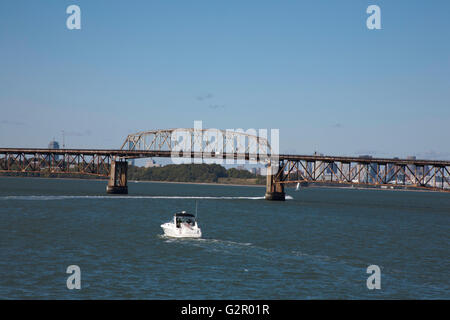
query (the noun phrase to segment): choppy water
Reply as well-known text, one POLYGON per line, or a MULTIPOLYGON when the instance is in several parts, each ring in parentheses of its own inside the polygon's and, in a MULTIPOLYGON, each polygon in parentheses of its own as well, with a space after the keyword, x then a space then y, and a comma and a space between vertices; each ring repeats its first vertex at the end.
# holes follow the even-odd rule
POLYGON ((449 227, 450 219, 450 194, 372 190, 304 189, 299 192, 290 191, 286 202, 270 202, 263 200, 264 188, 156 183, 129 183, 130 196, 106 196, 105 181, 68 180, 21 178, 0 178, 0 298, 25 298, 90 299, 94 298, 173 299, 222 299, 387 298, 450 299, 449 227), (160 224, 171 219, 173 212, 181 210, 194 211, 197 200, 199 220, 204 238, 196 240, 176 240, 163 237, 160 224), (366 286, 366 269, 371 263, 381 267, 381 290, 368 290, 366 286), (68 290, 66 268, 75 264, 81 268, 81 290, 68 290))

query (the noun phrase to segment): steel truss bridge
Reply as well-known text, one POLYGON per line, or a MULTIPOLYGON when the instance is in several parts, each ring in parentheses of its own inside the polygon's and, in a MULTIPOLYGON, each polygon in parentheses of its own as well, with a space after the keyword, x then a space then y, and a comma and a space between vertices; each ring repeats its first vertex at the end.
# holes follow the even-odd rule
POLYGON ((357 186, 368 186, 386 188, 417 188, 426 190, 445 191, 450 192, 450 161, 421 160, 411 159, 355 157, 340 157, 313 155, 299 155, 279 154, 273 150, 267 139, 251 133, 226 131, 222 130, 171 129, 141 132, 127 136, 120 149, 111 150, 11 148, 0 148, 0 173, 37 173, 82 175, 102 177, 109 177, 107 189, 108 193, 127 193, 127 159, 161 157, 219 160, 230 159, 244 161, 248 163, 265 163, 267 169, 266 200, 284 200, 285 186, 300 183, 357 186))

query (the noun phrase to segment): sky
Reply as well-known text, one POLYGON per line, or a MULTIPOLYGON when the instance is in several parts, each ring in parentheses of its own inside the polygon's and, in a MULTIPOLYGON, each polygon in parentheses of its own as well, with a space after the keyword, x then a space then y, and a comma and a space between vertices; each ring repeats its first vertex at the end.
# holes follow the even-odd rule
POLYGON ((77 0, 39 1, 1 0, 0 8, 0 147, 46 147, 53 137, 61 143, 64 129, 66 148, 119 148, 129 133, 154 129, 193 127, 195 119, 203 121, 203 128, 238 129, 280 129, 280 153, 309 154, 316 152, 334 156, 368 154, 379 157, 410 156, 432 159, 450 159, 450 1, 398 1, 361 0, 335 1, 195 0, 127 1, 77 0), (68 30, 66 7, 74 4, 81 8, 81 30, 68 30), (366 25, 368 5, 378 5, 381 10, 381 30, 369 30, 366 25))

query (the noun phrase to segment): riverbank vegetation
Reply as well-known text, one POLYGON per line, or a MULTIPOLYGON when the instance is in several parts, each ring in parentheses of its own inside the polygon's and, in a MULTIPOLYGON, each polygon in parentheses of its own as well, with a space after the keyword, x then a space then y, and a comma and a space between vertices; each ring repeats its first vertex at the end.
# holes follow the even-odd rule
MULTIPOLYGON (((128 166, 128 180, 135 181, 155 181, 178 182, 207 183, 223 183, 230 184, 259 185, 265 184, 265 177, 251 173, 247 170, 233 168, 227 169, 220 165, 216 164, 183 164, 177 165, 171 164, 161 167, 152 167, 148 168, 133 166, 128 166)), ((44 169, 40 172, 1 172, 0 176, 44 177, 45 178, 58 178, 107 179, 107 177, 101 177, 93 175, 87 175, 60 173, 50 173, 44 169)))
POLYGON ((162 181, 181 182, 222 183, 245 184, 265 184, 265 180, 262 176, 254 174, 246 170, 233 168, 227 169, 220 165, 216 164, 183 164, 179 165, 168 165, 161 167, 154 167, 146 168, 131 166, 128 169, 128 180, 145 181, 162 181))

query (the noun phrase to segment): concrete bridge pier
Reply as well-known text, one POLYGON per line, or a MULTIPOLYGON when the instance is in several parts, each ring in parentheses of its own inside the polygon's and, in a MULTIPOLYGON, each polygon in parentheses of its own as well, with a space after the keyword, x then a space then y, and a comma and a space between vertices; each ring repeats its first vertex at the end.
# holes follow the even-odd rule
POLYGON ((113 160, 111 163, 110 177, 108 183, 106 190, 108 194, 128 194, 127 179, 127 171, 128 163, 125 161, 117 161, 113 160))
POLYGON ((285 201, 285 198, 284 185, 280 183, 276 183, 276 177, 280 172, 280 170, 282 170, 281 166, 278 166, 278 172, 274 173, 273 171, 274 169, 270 163, 269 164, 267 168, 266 189, 265 198, 266 200, 277 201, 285 201))

